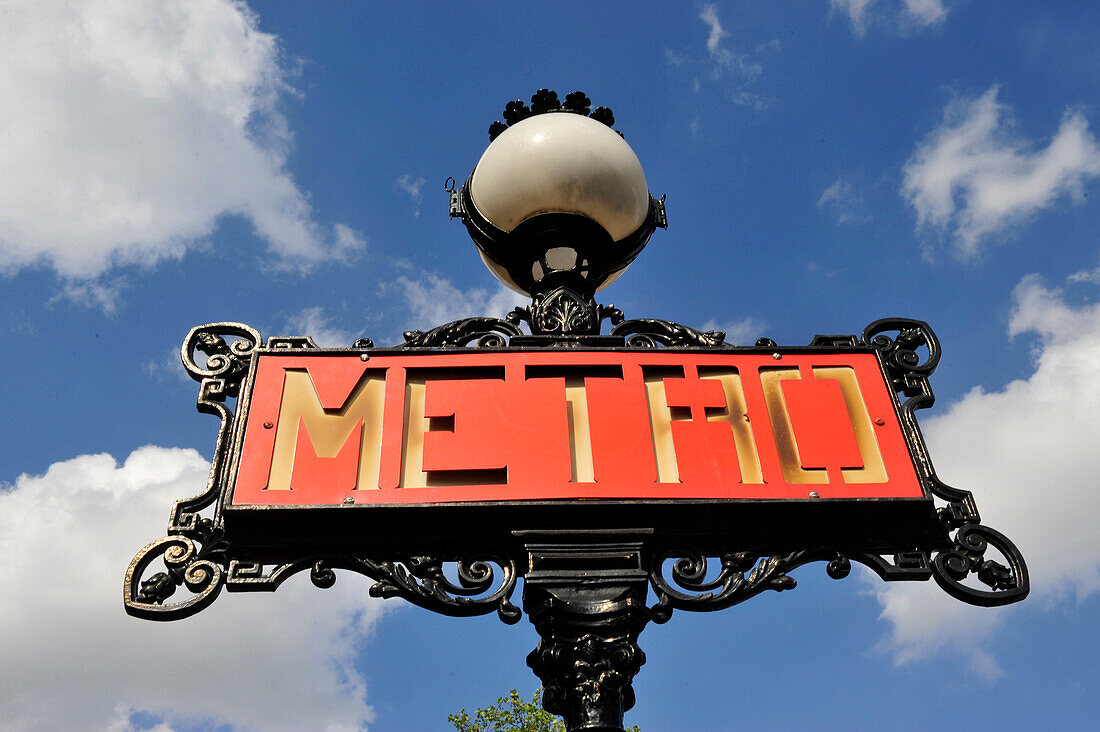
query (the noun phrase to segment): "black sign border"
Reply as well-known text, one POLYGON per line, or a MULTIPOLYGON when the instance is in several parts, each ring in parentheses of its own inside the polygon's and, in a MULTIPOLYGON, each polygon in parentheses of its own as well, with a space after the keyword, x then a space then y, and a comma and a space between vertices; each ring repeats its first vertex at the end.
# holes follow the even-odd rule
MULTIPOLYGON (((698 543, 711 551, 734 540, 769 553, 789 551, 806 543, 859 545, 867 550, 891 554, 927 544, 936 534, 938 527, 930 484, 912 461, 912 445, 921 439, 905 427, 896 393, 889 388, 881 352, 866 346, 676 348, 677 353, 717 353, 763 356, 869 354, 877 357, 881 375, 906 442, 923 497, 744 499, 620 499, 477 501, 394 504, 302 505, 232 505, 232 497, 240 462, 259 358, 302 351, 318 357, 382 356, 387 355, 447 356, 457 350, 349 349, 316 348, 308 342, 294 341, 289 348, 256 347, 250 355, 248 373, 242 387, 214 522, 223 522, 238 546, 266 555, 310 550, 322 543, 341 551, 372 549, 404 552, 426 551, 455 561, 473 535, 508 544, 516 531, 628 529, 640 526, 649 527, 661 538, 698 543)), ((479 348, 478 353, 507 353, 534 349, 479 348)), ((622 348, 589 348, 586 352, 622 353, 622 348)), ((653 347, 629 351, 659 353, 668 349, 653 347)))

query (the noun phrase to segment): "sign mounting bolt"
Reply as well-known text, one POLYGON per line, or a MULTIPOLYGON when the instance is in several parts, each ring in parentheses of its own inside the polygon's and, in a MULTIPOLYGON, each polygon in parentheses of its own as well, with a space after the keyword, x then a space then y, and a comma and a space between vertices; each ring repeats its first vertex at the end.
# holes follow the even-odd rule
POLYGON ((353 497, 346 497, 343 499, 343 503, 347 505, 350 505, 355 503, 355 498, 353 497))
POLYGON ((808 496, 812 499, 816 499, 820 498, 820 494, 819 493, 815 491, 811 491, 808 496))
POLYGON ((778 360, 782 359, 782 354, 778 353, 779 352, 774 352, 772 355, 773 359, 778 360))

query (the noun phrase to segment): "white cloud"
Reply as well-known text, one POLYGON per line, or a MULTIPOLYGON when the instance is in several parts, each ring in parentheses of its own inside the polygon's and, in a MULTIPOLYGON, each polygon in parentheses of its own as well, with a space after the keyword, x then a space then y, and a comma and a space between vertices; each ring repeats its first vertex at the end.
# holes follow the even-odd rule
POLYGON ((293 315, 288 319, 285 331, 286 335, 301 335, 310 336, 319 347, 349 347, 359 337, 358 333, 332 326, 332 317, 325 314, 323 307, 309 307, 293 315))
POLYGON ((942 22, 946 18, 947 10, 942 0, 904 0, 904 9, 908 16, 919 25, 933 25, 942 22))
POLYGON ((830 187, 825 190, 819 198, 816 205, 819 210, 828 212, 835 217, 837 223, 842 224, 849 221, 864 222, 871 218, 864 211, 862 196, 857 192, 851 183, 843 178, 838 178, 830 187))
POLYGON ((294 578, 275 594, 224 594, 208 609, 185 621, 158 624, 125 616, 121 601, 122 576, 135 551, 162 535, 173 499, 198 494, 205 486, 209 464, 193 450, 147 447, 135 450, 120 466, 110 455, 85 455, 52 465, 43 476, 20 475, 13 484, 0 484, 0 638, 0 726, 4 729, 131 729, 130 715, 142 710, 174 727, 202 720, 203 725, 275 730, 363 728, 372 717, 362 676, 354 667, 355 659, 382 606, 367 597, 367 581, 355 575, 343 576, 331 591, 318 590, 305 578, 294 578))
POLYGON ((338 261, 348 261, 351 256, 366 247, 367 241, 362 232, 340 223, 333 225, 333 242, 331 256, 338 261))
MULTIPOLYGON (((1061 289, 1046 287, 1036 275, 1025 277, 1014 291, 1015 308, 1009 326, 1009 335, 1037 334, 1034 373, 991 393, 977 387, 939 416, 923 421, 930 452, 944 481, 974 492, 984 523, 1003 532, 1017 544, 1029 565, 1033 588, 1029 604, 1051 605, 1062 600, 1080 601, 1100 590, 1100 501, 1095 477, 1100 471, 1096 416, 1100 408, 1100 304, 1070 306, 1061 289)), ((929 583, 921 585, 880 585, 876 590, 891 630, 883 644, 900 664, 952 650, 962 653, 973 670, 988 678, 1003 673, 988 649, 1012 608, 994 610, 964 606, 929 583)))
POLYGON ((394 182, 394 188, 409 195, 414 203, 414 216, 420 216, 420 204, 422 200, 422 188, 426 181, 423 177, 415 177, 410 174, 403 174, 394 182))
POLYGON ((708 34, 706 42, 707 51, 712 63, 711 76, 716 79, 722 77, 726 70, 732 69, 738 72, 746 81, 754 81, 762 72, 763 68, 761 64, 746 55, 734 53, 723 45, 724 39, 730 35, 728 31, 724 30, 719 20, 717 6, 713 4, 706 4, 700 12, 699 17, 708 27, 708 34))
POLYGON ((710 319, 702 326, 701 330, 706 331, 716 330, 726 333, 725 342, 736 345, 752 345, 762 335, 766 325, 762 322, 750 316, 736 321, 721 323, 714 319, 710 319))
POLYGON ((1042 150, 1012 134, 1011 112, 997 100, 998 86, 994 86, 979 98, 957 98, 946 107, 943 123, 920 144, 903 167, 904 182, 900 192, 917 211, 919 225, 952 230, 956 251, 963 256, 975 256, 988 241, 988 236, 1025 221, 1065 196, 1082 201, 1084 182, 1100 174, 1100 150, 1081 111, 1067 110, 1055 135, 1042 150))
MULTIPOLYGON (((757 111, 765 109, 770 100, 747 90, 763 74, 764 66, 758 59, 762 54, 782 51, 782 46, 777 38, 755 45, 755 51, 744 52, 730 47, 727 43, 730 33, 722 26, 717 3, 704 4, 697 17, 702 21, 706 28, 705 52, 664 49, 665 62, 667 66, 686 78, 690 77, 692 93, 698 94, 703 91, 705 83, 717 85, 717 90, 711 96, 741 107, 747 107, 757 111)), ((698 111, 694 111, 687 128, 693 138, 700 139, 704 130, 698 111)))
POLYGON ((1090 270, 1083 270, 1073 273, 1067 278, 1067 282, 1071 284, 1086 282, 1087 283, 1100 284, 1100 267, 1090 270))
POLYGON ((831 9, 835 12, 841 12, 848 16, 853 31, 858 35, 864 34, 866 20, 865 15, 868 8, 877 0, 829 0, 831 9))
POLYGON ((950 597, 931 581, 923 583, 898 583, 884 587, 876 576, 868 580, 876 585, 875 593, 883 608, 881 617, 891 625, 890 632, 878 646, 878 650, 890 653, 898 667, 944 655, 950 655, 961 660, 969 671, 985 681, 993 681, 1007 674, 987 648, 1004 625, 1006 609, 973 607, 950 597))
POLYGON ((478 288, 463 291, 454 286, 448 279, 429 274, 418 280, 400 277, 394 282, 406 301, 410 312, 409 327, 426 330, 451 321, 468 317, 503 317, 516 306, 529 304, 528 297, 501 286, 494 292, 478 288))
POLYGON ((722 40, 730 34, 722 28, 718 15, 716 4, 708 4, 703 6, 701 11, 699 17, 708 27, 709 31, 706 43, 707 50, 713 57, 719 57, 723 52, 721 45, 722 40))
POLYGON ((927 27, 941 23, 946 19, 947 13, 943 0, 901 0, 899 5, 890 4, 889 8, 883 9, 881 13, 873 13, 880 0, 829 0, 831 10, 846 15, 853 31, 856 35, 863 35, 868 25, 875 21, 895 23, 903 27, 927 27))
POLYGON ((118 300, 127 283, 122 278, 104 279, 98 280, 66 281, 59 292, 49 300, 51 305, 63 299, 85 307, 98 309, 107 315, 114 315, 116 311, 118 300))
POLYGON ((106 0, 7 4, 0 25, 0 204, 0 271, 46 263, 67 278, 93 278, 119 263, 147 263, 178 256, 210 235, 223 215, 247 217, 282 266, 306 266, 330 258, 342 258, 363 245, 362 238, 344 226, 329 231, 314 221, 308 196, 299 190, 286 168, 291 135, 277 105, 291 90, 281 63, 278 39, 259 30, 257 15, 235 0, 155 0, 139 3, 106 0))

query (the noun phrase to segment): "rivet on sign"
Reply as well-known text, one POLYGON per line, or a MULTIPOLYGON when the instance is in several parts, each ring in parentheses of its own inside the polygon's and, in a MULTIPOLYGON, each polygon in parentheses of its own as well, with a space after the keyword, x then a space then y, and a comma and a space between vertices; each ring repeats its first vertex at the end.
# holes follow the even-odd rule
POLYGON ((264 422, 262 426, 266 429, 270 429, 274 426, 272 422, 264 422))
POLYGON ((881 418, 877 418, 875 421, 875 424, 881 426, 885 425, 885 420, 881 418))
POLYGON ((811 491, 808 496, 812 499, 816 499, 820 497, 819 493, 815 491, 811 491))
POLYGON ((343 501, 344 504, 354 504, 355 500, 354 497, 345 497, 343 501))
POLYGON ((369 360, 369 355, 367 354, 361 354, 360 357, 362 361, 366 361, 369 360))
POLYGON ((779 360, 782 358, 782 354, 776 352, 772 354, 773 359, 779 360))

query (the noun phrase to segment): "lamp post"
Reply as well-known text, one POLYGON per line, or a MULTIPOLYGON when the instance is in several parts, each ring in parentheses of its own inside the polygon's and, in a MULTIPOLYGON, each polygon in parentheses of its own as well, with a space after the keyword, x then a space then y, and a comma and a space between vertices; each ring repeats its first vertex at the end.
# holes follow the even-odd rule
MULTIPOLYGON (((623 338, 599 336, 604 316, 621 323, 620 312, 597 305, 594 294, 617 279, 645 247, 656 228, 667 227, 664 203, 649 192, 641 163, 622 135, 612 129, 614 115, 604 106, 590 112, 590 100, 583 92, 572 92, 560 103, 555 93, 542 88, 532 98, 531 108, 518 99, 506 105, 506 123, 496 122, 489 129, 490 144, 467 180, 458 191, 450 184, 451 216, 461 218, 490 272, 506 286, 532 297, 531 305, 514 315, 528 322, 532 336, 513 336, 512 345, 544 346, 621 345, 623 338)), ((649 579, 643 551, 647 530, 517 532, 527 554, 523 606, 541 639, 526 661, 544 684, 543 706, 564 718, 568 730, 622 731, 624 714, 635 702, 631 681, 646 659, 636 640, 651 617, 646 606, 649 579)))

